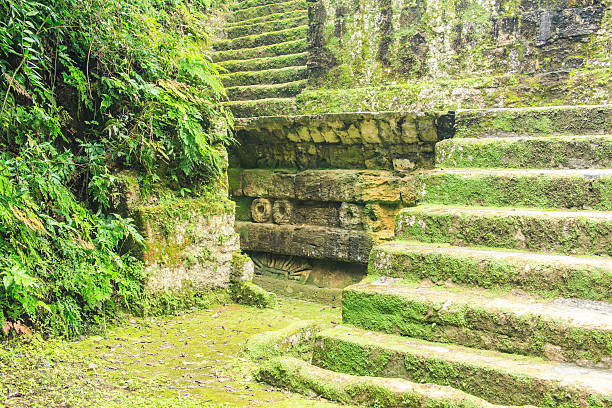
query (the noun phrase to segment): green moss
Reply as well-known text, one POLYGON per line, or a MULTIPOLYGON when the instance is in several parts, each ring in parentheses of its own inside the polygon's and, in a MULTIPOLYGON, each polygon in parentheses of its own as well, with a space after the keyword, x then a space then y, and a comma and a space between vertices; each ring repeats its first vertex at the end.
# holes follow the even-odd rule
POLYGON ((276 69, 269 69, 257 71, 246 71, 222 75, 222 81, 224 86, 228 87, 246 85, 271 84, 279 84, 304 79, 306 78, 307 71, 305 66, 303 67, 297 66, 299 67, 287 67, 276 69))
POLYGON ((286 353, 300 355, 310 352, 310 346, 308 341, 318 329, 313 321, 298 321, 287 326, 280 330, 273 331, 257 334, 249 338, 244 348, 244 354, 254 361, 268 360, 286 353))
POLYGON ((414 384, 406 384, 401 390, 382 379, 375 378, 346 376, 333 373, 314 367, 303 361, 293 358, 277 358, 268 362, 259 369, 258 378, 270 384, 306 394, 314 393, 328 399, 348 404, 376 408, 388 407, 395 408, 477 408, 488 406, 485 402, 457 391, 449 389, 441 390, 437 388, 435 392, 426 386, 421 386, 414 384))
POLYGON ((276 295, 261 288, 251 282, 235 282, 230 285, 230 291, 232 298, 236 303, 259 307, 262 308, 274 307, 276 303, 276 295))
POLYGON ((446 243, 462 246, 484 246, 494 248, 510 248, 573 254, 612 255, 612 222, 609 218, 589 217, 579 212, 573 217, 561 216, 553 217, 554 211, 545 214, 502 214, 484 211, 482 212, 431 206, 427 207, 406 208, 399 212, 396 221, 396 237, 402 239, 412 239, 425 242, 446 243))
POLYGON ((608 136, 584 136, 566 137, 545 136, 526 139, 522 138, 484 138, 480 139, 466 138, 451 139, 442 141, 436 145, 436 164, 441 167, 452 168, 569 168, 577 167, 600 168, 612 168, 612 139, 608 136))
MULTIPOLYGON (((274 84, 251 85, 226 88, 227 95, 232 100, 248 100, 270 98, 288 98, 297 95, 306 85, 306 79, 297 81, 274 84)), ((293 80, 293 78, 289 78, 289 80, 293 80)))
MULTIPOLYGON (((487 400, 492 403, 512 405, 540 405, 546 401, 554 401, 557 407, 572 408, 586 396, 582 391, 566 386, 562 386, 559 381, 545 379, 515 373, 509 368, 497 368, 478 361, 464 361, 444 358, 449 353, 437 354, 430 351, 429 347, 445 347, 429 343, 422 349, 418 344, 412 345, 395 340, 385 340, 379 335, 372 336, 354 329, 338 327, 321 332, 317 337, 313 352, 313 363, 331 370, 356 375, 378 376, 393 378, 402 378, 423 383, 432 383, 451 386, 487 400), (388 362, 384 365, 374 363, 383 352, 388 358, 388 362)), ((415 339, 410 343, 419 343, 415 339)))
POLYGON ((216 52, 211 54, 211 58, 216 62, 231 60, 239 60, 257 58, 264 58, 305 52, 307 49, 306 40, 305 38, 292 41, 252 48, 247 48, 216 52))
POLYGON ((304 25, 307 25, 308 21, 307 13, 302 12, 302 14, 296 17, 291 17, 289 16, 279 20, 272 20, 264 22, 240 25, 236 25, 226 28, 227 32, 229 38, 234 38, 252 35, 255 35, 267 32, 277 31, 289 28, 293 28, 304 25))
POLYGON ((302 66, 306 65, 307 52, 300 52, 294 54, 275 56, 264 58, 258 58, 246 60, 235 60, 225 61, 220 64, 222 67, 231 72, 242 71, 249 71, 275 69, 293 66, 302 66))
POLYGON ((504 257, 485 255, 472 255, 468 253, 440 251, 423 251, 418 249, 419 243, 406 243, 418 245, 414 250, 391 246, 376 247, 371 251, 368 274, 373 275, 385 275, 412 281, 428 279, 434 282, 444 282, 451 281, 457 284, 473 286, 507 292, 514 288, 519 288, 530 293, 547 298, 561 297, 578 298, 612 302, 612 293, 608 290, 612 277, 609 271, 595 266, 579 265, 522 258, 520 251, 514 257, 510 251, 504 257), (526 275, 525 270, 537 271, 526 275))
POLYGON ((236 38, 229 40, 220 40, 214 44, 214 49, 221 51, 244 48, 253 48, 271 44, 275 44, 306 38, 307 26, 299 26, 301 27, 287 28, 282 30, 236 38))
POLYGON ((599 177, 567 174, 534 174, 517 172, 509 173, 491 173, 473 171, 459 174, 450 172, 422 173, 418 179, 422 203, 467 206, 512 207, 521 207, 581 209, 585 208, 603 211, 612 210, 612 176, 603 175, 599 177))
POLYGON ((612 347, 612 334, 603 330, 576 327, 566 322, 529 314, 515 314, 510 310, 496 309, 458 301, 426 300, 393 293, 380 293, 370 288, 357 285, 345 289, 343 293, 343 322, 365 329, 418 338, 430 341, 459 344, 474 348, 495 350, 509 353, 547 357, 545 345, 549 344, 560 347, 564 360, 571 361, 591 360, 595 363, 608 356, 612 347))
POLYGON ((242 21, 272 14, 289 12, 297 10, 306 10, 308 7, 308 2, 304 0, 297 0, 293 1, 282 2, 252 7, 234 11, 233 16, 233 21, 242 21))

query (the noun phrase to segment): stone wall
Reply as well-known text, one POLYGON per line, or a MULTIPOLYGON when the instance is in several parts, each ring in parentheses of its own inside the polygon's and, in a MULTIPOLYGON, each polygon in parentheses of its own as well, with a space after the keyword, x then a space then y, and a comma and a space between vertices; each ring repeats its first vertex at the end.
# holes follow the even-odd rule
POLYGON ((328 86, 337 87, 377 84, 390 78, 419 79, 501 74, 510 72, 521 73, 547 73, 570 69, 597 68, 610 65, 611 26, 610 3, 606 0, 552 0, 544 2, 534 2, 530 0, 480 0, 476 1, 438 0, 319 0, 311 5, 309 38, 310 52, 308 64, 313 75, 328 75, 328 86))
POLYGON ((403 207, 414 205, 417 199, 416 180, 413 170, 434 167, 434 145, 438 140, 452 136, 454 114, 384 112, 281 117, 264 117, 237 121, 238 144, 233 150, 229 178, 230 194, 236 202, 236 229, 239 233, 241 249, 247 251, 255 262, 256 282, 267 289, 293 296, 314 298, 326 302, 339 301, 341 288, 360 280, 365 274, 370 251, 375 242, 392 238, 395 214, 403 207))
POLYGON ((607 104, 612 102, 612 10, 610 0, 553 0, 542 2, 527 0, 481 0, 469 2, 460 0, 317 0, 310 6, 308 40, 309 87, 296 97, 294 110, 301 114, 368 111, 373 112, 395 110, 418 111, 449 110, 501 107, 525 107, 550 105, 607 104))
POLYGON ((187 287, 198 291, 228 287, 232 270, 232 259, 239 249, 239 240, 234 228, 234 220, 233 207, 228 207, 227 212, 218 213, 211 211, 208 203, 185 201, 164 205, 141 206, 136 210, 146 243, 143 255, 146 265, 146 271, 148 275, 147 286, 150 291, 179 291, 187 287))
POLYGON ((452 137, 452 115, 430 114, 419 114, 403 112, 382 112, 378 113, 353 113, 299 116, 291 117, 269 117, 242 119, 236 123, 236 132, 239 143, 233 150, 233 167, 250 168, 284 168, 307 169, 324 168, 409 170, 419 167, 427 167, 433 164, 433 147, 438 138, 452 137))

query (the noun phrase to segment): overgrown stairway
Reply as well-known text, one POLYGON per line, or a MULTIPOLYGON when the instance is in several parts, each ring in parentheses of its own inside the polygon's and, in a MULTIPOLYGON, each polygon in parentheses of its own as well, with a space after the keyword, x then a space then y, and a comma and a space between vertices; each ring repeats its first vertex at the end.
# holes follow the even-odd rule
POLYGON ((535 128, 530 134, 508 132, 499 138, 501 118, 492 118, 489 127, 476 132, 459 132, 458 137, 436 144, 437 169, 418 173, 415 184, 422 197, 419 206, 402 209, 396 219, 395 241, 373 248, 366 280, 343 290, 343 324, 317 333, 310 364, 316 378, 307 377, 304 363, 286 359, 277 360, 268 374, 283 373, 300 386, 334 398, 327 386, 346 393, 347 383, 353 384, 349 394, 359 402, 357 388, 365 390, 364 379, 380 385, 380 378, 400 378, 405 391, 401 400, 395 387, 383 387, 386 393, 381 406, 421 406, 468 407, 489 405, 555 407, 612 407, 612 197, 612 139, 609 115, 595 134, 574 134, 553 125, 542 132, 535 128), (449 386, 466 394, 445 395, 416 387, 415 382, 449 386))
POLYGON ((237 117, 264 116, 291 113, 294 109, 294 98, 306 85, 307 80, 306 59, 306 34, 308 26, 308 3, 303 0, 244 0, 234 4, 225 29, 228 39, 218 41, 214 45, 213 61, 217 62, 228 71, 223 76, 223 82, 230 100, 228 105, 237 117))

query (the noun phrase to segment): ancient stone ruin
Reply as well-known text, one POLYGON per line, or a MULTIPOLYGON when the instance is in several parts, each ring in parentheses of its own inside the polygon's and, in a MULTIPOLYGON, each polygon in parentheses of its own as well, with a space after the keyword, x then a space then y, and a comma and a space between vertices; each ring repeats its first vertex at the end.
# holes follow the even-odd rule
POLYGON ((342 324, 326 328, 311 322, 255 339, 247 348, 259 365, 258 379, 276 386, 345 403, 382 407, 491 407, 495 406, 612 407, 612 204, 611 5, 604 0, 499 1, 357 0, 244 0, 236 3, 214 46, 213 60, 228 70, 223 76, 235 122, 237 144, 229 154, 229 194, 236 203, 235 227, 242 249, 254 261, 254 282, 270 292, 342 306, 342 324))

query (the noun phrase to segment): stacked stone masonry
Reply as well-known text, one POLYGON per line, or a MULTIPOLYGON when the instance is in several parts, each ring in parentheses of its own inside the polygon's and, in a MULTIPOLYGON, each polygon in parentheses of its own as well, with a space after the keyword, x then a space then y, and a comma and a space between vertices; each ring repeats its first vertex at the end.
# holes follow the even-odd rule
MULTIPOLYGON (((376 138, 365 142, 363 129, 357 144, 365 149, 384 151, 376 165, 360 169, 317 168, 312 161, 297 169, 233 169, 231 189, 243 210, 238 212, 241 246, 261 252, 358 264, 368 246, 358 237, 371 236, 367 276, 342 290, 342 325, 322 330, 300 346, 300 360, 282 356, 261 367, 261 380, 301 392, 313 392, 347 404, 420 407, 428 403, 452 407, 535 406, 543 408, 612 407, 612 167, 610 162, 612 137, 612 105, 524 109, 470 110, 432 116, 437 139, 432 160, 425 150, 413 169, 393 167, 393 162, 405 151, 396 149, 392 137, 379 137, 384 126, 376 126, 376 138), (382 231, 369 218, 353 218, 374 205, 389 209, 382 231), (443 394, 441 389, 420 389, 418 383, 431 384, 459 394, 443 394), (437 126, 442 118, 453 126, 437 126), (394 216, 395 226, 387 224, 394 216)), ((251 120, 241 136, 254 144, 283 143, 293 147, 306 139, 310 145, 340 143, 347 135, 317 138, 326 120, 335 121, 334 115, 251 120), (299 130, 310 121, 313 131, 302 137, 299 130), (262 133, 247 137, 257 124, 261 123, 262 133)), ((275 165, 273 152, 251 148, 250 166, 275 165)), ((399 117, 395 114, 379 114, 381 121, 399 117)), ((388 134, 401 135, 401 126, 388 134)), ((304 267, 293 263, 293 272, 304 267)), ((417 131, 416 144, 423 141, 417 131)))

